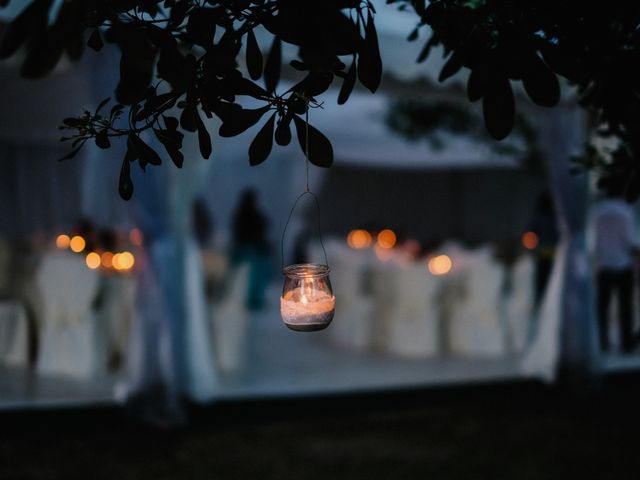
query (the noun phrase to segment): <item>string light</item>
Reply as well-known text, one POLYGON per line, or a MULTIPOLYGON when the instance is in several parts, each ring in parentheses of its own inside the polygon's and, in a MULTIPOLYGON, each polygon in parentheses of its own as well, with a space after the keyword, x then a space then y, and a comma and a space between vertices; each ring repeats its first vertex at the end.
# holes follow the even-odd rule
POLYGON ((450 272, 452 268, 453 263, 450 257, 446 255, 440 255, 429 258, 427 266, 430 273, 436 276, 444 275, 450 272))
POLYGON ((90 252, 85 258, 85 260, 87 267, 93 270, 93 269, 97 269, 101 264, 101 259, 100 255, 96 252, 90 252))
POLYGON ((70 244, 70 240, 71 240, 69 236, 65 234, 60 234, 56 239, 56 244, 57 248, 61 249, 65 249, 69 248, 70 244))
POLYGON ((368 231, 360 229, 350 231, 347 237, 347 243, 351 248, 356 249, 363 249, 368 247, 372 244, 372 239, 371 235, 368 231))
POLYGON ((70 247, 73 252, 78 253, 82 252, 86 247, 86 243, 85 239, 81 236, 77 235, 73 237, 72 237, 70 241, 70 247))
POLYGON ((397 239, 396 234, 392 230, 388 229, 384 229, 378 233, 377 238, 377 243, 381 248, 386 249, 390 249, 394 247, 396 243, 397 239))

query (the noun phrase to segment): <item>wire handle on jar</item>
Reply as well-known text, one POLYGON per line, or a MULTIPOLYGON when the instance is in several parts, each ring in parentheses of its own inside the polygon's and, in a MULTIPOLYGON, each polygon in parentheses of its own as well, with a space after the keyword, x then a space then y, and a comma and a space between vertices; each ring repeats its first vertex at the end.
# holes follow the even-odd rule
POLYGON ((311 195, 314 201, 316 207, 317 215, 316 214, 317 222, 318 236, 323 253, 325 262, 325 266, 329 267, 327 256, 322 237, 321 227, 320 220, 320 208, 318 199, 316 195, 312 192, 307 190, 301 194, 296 199, 287 219, 283 232, 281 240, 281 263, 283 270, 284 268, 284 245, 286 233, 287 228, 293 215, 295 209, 299 201, 306 195, 311 195))

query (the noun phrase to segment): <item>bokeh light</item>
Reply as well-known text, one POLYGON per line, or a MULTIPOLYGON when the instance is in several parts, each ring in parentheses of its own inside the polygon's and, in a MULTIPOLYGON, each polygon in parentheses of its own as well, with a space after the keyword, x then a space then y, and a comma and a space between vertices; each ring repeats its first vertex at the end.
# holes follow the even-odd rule
POLYGON ((64 234, 60 234, 56 239, 56 244, 57 248, 61 249, 65 249, 69 248, 70 244, 70 240, 71 240, 69 236, 64 234))
POLYGON ((347 237, 347 242, 350 247, 354 249, 363 249, 368 247, 371 245, 372 239, 371 235, 368 231, 360 229, 350 231, 347 237))
POLYGON ((101 258, 101 263, 104 268, 111 268, 114 266, 113 263, 114 255, 111 251, 106 251, 102 253, 101 258))
POLYGON ((139 247, 143 245, 144 238, 143 237, 142 231, 138 228, 133 228, 129 233, 129 241, 130 241, 132 245, 139 247))
POLYGON ((385 249, 389 249, 393 248, 396 243, 397 238, 395 233, 389 229, 384 229, 378 233, 377 238, 377 243, 381 248, 385 249))
POLYGON ((524 247, 531 250, 536 248, 537 247, 539 242, 538 235, 534 232, 529 231, 524 233, 521 238, 522 244, 524 247))
POLYGON ((91 252, 85 257, 86 265, 91 269, 97 269, 101 264, 101 258, 99 254, 95 252, 91 252))
POLYGON ((70 247, 73 252, 78 253, 82 252, 85 248, 86 244, 85 239, 81 236, 76 236, 72 237, 70 241, 70 247))
POLYGON ((430 273, 437 276, 446 274, 450 272, 452 268, 453 263, 450 257, 446 255, 437 255, 429 259, 427 265, 430 273))
POLYGON ((135 262, 135 258, 131 252, 123 252, 118 254, 118 264, 121 270, 131 270, 135 262))

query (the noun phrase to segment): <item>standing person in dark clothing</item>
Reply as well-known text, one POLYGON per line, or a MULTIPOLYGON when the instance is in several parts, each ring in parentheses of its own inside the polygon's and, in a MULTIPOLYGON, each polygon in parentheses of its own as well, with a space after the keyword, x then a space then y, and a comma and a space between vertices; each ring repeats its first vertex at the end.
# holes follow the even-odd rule
POLYGON ((614 292, 618 295, 619 305, 619 325, 621 336, 622 348, 623 352, 630 352, 634 346, 634 342, 632 329, 633 315, 632 305, 633 269, 634 258, 638 248, 635 239, 635 220, 633 210, 629 204, 612 191, 607 198, 597 203, 593 211, 593 226, 595 230, 595 259, 597 271, 597 296, 600 342, 602 351, 607 351, 609 347, 608 327, 609 319, 608 315, 611 296, 614 292))
POLYGON ((268 226, 267 220, 258 207, 257 195, 254 189, 248 189, 243 192, 238 206, 234 214, 233 225, 233 242, 232 261, 235 265, 246 261, 250 266, 250 272, 247 305, 250 310, 256 310, 262 308, 265 302, 264 297, 264 292, 267 285, 269 274, 269 258, 270 250, 266 235, 268 226))

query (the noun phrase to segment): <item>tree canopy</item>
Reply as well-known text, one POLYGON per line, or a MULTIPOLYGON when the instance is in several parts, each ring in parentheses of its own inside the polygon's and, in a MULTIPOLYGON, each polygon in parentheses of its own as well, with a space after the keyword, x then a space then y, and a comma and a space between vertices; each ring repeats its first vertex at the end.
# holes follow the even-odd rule
MULTIPOLYGON (((0 59, 22 53, 21 74, 28 79, 46 76, 64 55, 77 60, 87 47, 99 53, 106 41, 120 48, 120 78, 113 98, 104 99, 94 111, 64 119, 62 127, 70 132, 62 139, 71 142, 71 152, 62 159, 70 159, 90 140, 105 150, 116 137, 126 137, 127 150, 122 162, 119 191, 128 200, 134 192, 129 169, 137 162, 140 168, 160 165, 166 156, 179 168, 183 164, 182 143, 185 133, 197 135, 202 156, 210 158, 214 144, 202 118, 220 118, 219 136, 233 137, 262 122, 248 152, 250 165, 257 165, 269 158, 274 140, 279 146, 291 143, 293 129, 303 152, 308 146, 310 162, 328 168, 334 159, 330 140, 307 122, 305 115, 336 80, 340 86, 337 103, 346 103, 357 82, 373 93, 379 88, 383 71, 375 23, 376 10, 372 2, 352 0, 70 0, 31 0, 6 28, 0 43, 0 59), (284 92, 279 92, 283 43, 296 46, 298 58, 283 67, 303 72, 302 79, 284 92), (270 35, 270 46, 264 52, 257 42, 255 30, 262 26, 270 35), (144 130, 155 136, 165 151, 158 152, 142 138, 144 130), (263 105, 257 108, 242 108, 237 97, 251 97, 263 105)), ((620 147, 607 158, 589 151, 582 165, 600 170, 608 181, 623 182, 629 196, 640 194, 640 173, 636 159, 640 143, 636 138, 640 108, 640 75, 634 67, 640 58, 640 6, 632 2, 570 2, 487 0, 387 0, 393 7, 415 12, 416 28, 408 33, 408 41, 417 41, 421 28, 432 32, 416 61, 426 61, 435 46, 442 46, 446 60, 439 77, 442 82, 463 69, 469 70, 467 93, 470 101, 482 100, 485 128, 495 140, 505 138, 513 129, 517 111, 511 83, 520 81, 531 101, 550 108, 560 102, 560 76, 576 88, 581 104, 592 111, 601 134, 620 137, 620 147)), ((10 1, 0 0, 0 8, 10 1)))

